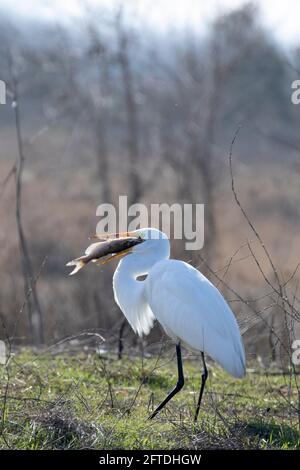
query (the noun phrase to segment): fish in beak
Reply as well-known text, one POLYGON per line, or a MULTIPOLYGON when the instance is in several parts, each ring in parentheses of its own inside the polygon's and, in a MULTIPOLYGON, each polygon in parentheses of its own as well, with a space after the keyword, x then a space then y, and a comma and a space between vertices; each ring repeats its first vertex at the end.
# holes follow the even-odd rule
POLYGON ((114 234, 96 235, 90 238, 96 238, 102 241, 91 244, 86 250, 84 255, 67 263, 66 266, 75 266, 74 270, 70 274, 71 276, 75 274, 87 264, 91 261, 98 264, 104 264, 118 257, 122 257, 131 252, 133 247, 138 244, 143 242, 144 240, 136 235, 134 236, 129 232, 124 232, 126 233, 114 234))

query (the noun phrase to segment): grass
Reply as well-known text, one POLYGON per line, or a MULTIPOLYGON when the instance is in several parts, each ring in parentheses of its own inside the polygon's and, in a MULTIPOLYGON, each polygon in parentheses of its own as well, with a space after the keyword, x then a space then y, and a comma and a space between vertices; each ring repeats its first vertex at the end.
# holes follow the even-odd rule
POLYGON ((170 449, 174 448, 205 449, 223 448, 234 449, 300 449, 298 392, 292 379, 274 371, 267 374, 259 369, 249 370, 245 380, 234 380, 215 365, 211 368, 198 423, 194 426, 193 415, 201 378, 200 361, 188 359, 184 361, 185 387, 154 420, 147 420, 149 413, 176 383, 176 361, 171 357, 152 358, 128 357, 118 361, 114 355, 84 354, 35 354, 28 349, 11 357, 7 368, 0 366, 1 384, 1 422, 0 448, 29 449, 79 449, 83 448, 106 449, 170 449))

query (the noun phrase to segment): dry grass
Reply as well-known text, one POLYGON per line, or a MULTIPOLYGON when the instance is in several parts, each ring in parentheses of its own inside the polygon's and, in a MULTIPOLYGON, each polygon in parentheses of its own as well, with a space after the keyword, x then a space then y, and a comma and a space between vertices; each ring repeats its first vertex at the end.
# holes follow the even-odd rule
POLYGON ((201 449, 246 449, 250 448, 269 449, 294 449, 300 446, 300 438, 298 428, 298 392, 290 379, 274 370, 267 373, 259 368, 249 370, 246 379, 239 381, 232 379, 217 367, 210 368, 210 375, 198 424, 193 425, 193 414, 200 381, 200 361, 185 358, 184 365, 186 384, 183 390, 155 420, 146 421, 151 409, 165 396, 176 380, 176 367, 171 353, 161 356, 157 363, 157 356, 144 359, 134 356, 119 361, 113 354, 79 353, 41 354, 37 355, 28 350, 14 355, 9 364, 9 380, 5 394, 5 370, 2 366, 2 423, 1 448, 38 449, 79 449, 83 448, 106 449, 164 449, 178 448, 201 449))

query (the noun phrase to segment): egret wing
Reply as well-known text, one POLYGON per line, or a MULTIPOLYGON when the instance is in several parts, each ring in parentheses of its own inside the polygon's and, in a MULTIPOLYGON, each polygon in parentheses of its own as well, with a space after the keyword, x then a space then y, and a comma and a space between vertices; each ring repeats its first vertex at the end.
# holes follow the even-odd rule
POLYGON ((147 281, 147 296, 150 307, 154 315, 164 328, 168 334, 176 340, 180 340, 192 348, 207 353, 232 375, 239 377, 245 375, 245 358, 243 345, 237 322, 233 313, 218 289, 203 275, 197 270, 188 264, 178 260, 166 260, 158 263, 151 269, 147 281))

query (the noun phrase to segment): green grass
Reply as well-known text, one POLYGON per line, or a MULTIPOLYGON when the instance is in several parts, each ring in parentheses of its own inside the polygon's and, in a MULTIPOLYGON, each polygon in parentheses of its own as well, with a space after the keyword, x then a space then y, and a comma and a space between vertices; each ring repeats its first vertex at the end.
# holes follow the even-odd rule
POLYGON ((215 365, 211 368, 197 426, 192 422, 201 378, 200 361, 184 360, 185 387, 154 420, 147 420, 149 413, 176 383, 176 361, 171 356, 147 359, 127 357, 119 361, 114 355, 84 354, 36 355, 28 350, 11 357, 7 368, 0 366, 1 384, 0 424, 1 428, 0 448, 29 449, 74 449, 84 448, 107 449, 158 449, 187 448, 191 449, 232 448, 291 449, 300 448, 299 424, 298 419, 299 399, 294 379, 273 371, 267 375, 260 369, 249 371, 245 380, 234 380, 215 365))

